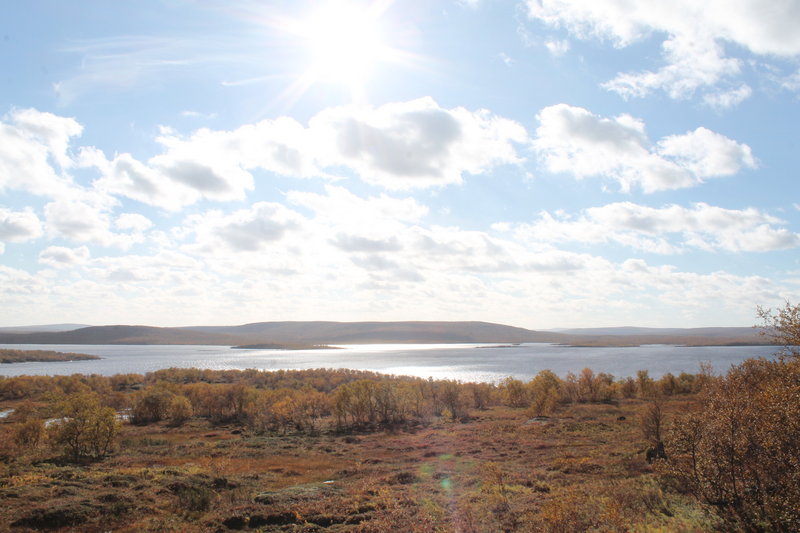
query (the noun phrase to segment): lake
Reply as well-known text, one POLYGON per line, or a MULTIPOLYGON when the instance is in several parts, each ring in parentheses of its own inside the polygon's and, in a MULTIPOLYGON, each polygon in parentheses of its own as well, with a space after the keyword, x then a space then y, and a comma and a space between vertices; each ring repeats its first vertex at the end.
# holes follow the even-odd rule
POLYGON ((392 374, 469 381, 496 382, 508 376, 528 380, 543 369, 549 369, 562 376, 571 371, 576 373, 586 367, 618 377, 633 376, 639 370, 647 370, 654 379, 666 373, 698 372, 700 362, 709 362, 718 374, 749 357, 770 356, 778 350, 776 346, 686 347, 667 345, 648 345, 637 347, 602 347, 582 348, 539 343, 531 343, 504 347, 494 344, 342 345, 340 349, 296 350, 233 349, 226 346, 166 345, 0 345, 2 348, 57 351, 98 355, 104 359, 87 361, 0 364, 0 375, 67 375, 75 373, 110 375, 121 373, 143 373, 171 367, 214 369, 222 370, 254 368, 264 370, 326 368, 348 368, 392 374))

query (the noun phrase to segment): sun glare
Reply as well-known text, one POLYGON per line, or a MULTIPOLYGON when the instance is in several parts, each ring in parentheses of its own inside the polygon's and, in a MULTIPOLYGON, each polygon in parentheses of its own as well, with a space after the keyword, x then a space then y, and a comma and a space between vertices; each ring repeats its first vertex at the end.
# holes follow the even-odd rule
POLYGON ((382 40, 379 18, 381 13, 374 9, 360 9, 354 5, 342 4, 328 5, 315 13, 308 21, 302 33, 306 40, 310 55, 312 77, 319 81, 344 84, 352 86, 365 82, 375 65, 380 61, 385 50, 385 46, 382 40))

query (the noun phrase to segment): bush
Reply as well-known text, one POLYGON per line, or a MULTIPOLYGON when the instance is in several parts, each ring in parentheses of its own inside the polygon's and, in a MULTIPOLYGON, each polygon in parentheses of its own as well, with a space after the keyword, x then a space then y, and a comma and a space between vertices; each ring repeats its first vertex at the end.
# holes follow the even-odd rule
POLYGON ((62 445, 67 454, 74 460, 78 460, 90 458, 102 458, 111 451, 115 439, 119 431, 119 423, 116 419, 116 413, 112 408, 102 406, 96 394, 88 392, 80 392, 69 396, 60 402, 58 408, 63 418, 52 426, 50 430, 53 442, 62 445))
POLYGON ((719 516, 734 528, 750 531, 796 531, 800 520, 800 391, 800 360, 769 361, 761 359, 748 361, 731 369, 726 376, 707 385, 704 391, 700 409, 677 419, 668 433, 666 443, 669 460, 664 470, 684 485, 701 500, 715 509, 719 516))
POLYGON ((168 411, 169 420, 171 425, 176 426, 180 426, 189 419, 193 415, 193 411, 191 403, 185 396, 179 395, 175 395, 170 400, 168 411))
POLYGON ((157 422, 167 417, 174 396, 171 392, 157 388, 153 390, 149 390, 141 394, 135 403, 132 411, 131 422, 135 424, 147 424, 153 422, 157 422))
POLYGON ((529 406, 530 400, 528 390, 523 382, 510 376, 502 380, 499 385, 500 394, 504 405, 517 408, 529 406))
POLYGON ((561 381, 551 370, 543 370, 536 375, 528 384, 531 400, 530 414, 533 416, 543 416, 551 414, 560 396, 561 381))
POLYGON ((21 448, 36 448, 44 440, 45 434, 45 427, 44 423, 41 419, 33 418, 29 418, 15 426, 13 436, 14 442, 21 448))

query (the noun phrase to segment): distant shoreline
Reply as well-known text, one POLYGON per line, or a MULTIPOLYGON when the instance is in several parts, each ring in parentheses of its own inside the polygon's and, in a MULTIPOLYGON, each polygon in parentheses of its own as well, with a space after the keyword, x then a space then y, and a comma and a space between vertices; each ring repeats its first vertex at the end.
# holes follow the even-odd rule
POLYGON ((560 346, 574 348, 636 348, 651 345, 666 345, 678 347, 731 347, 762 346, 769 346, 769 343, 727 342, 714 343, 700 342, 696 343, 678 342, 647 342, 639 343, 609 342, 597 341, 599 342, 575 343, 554 343, 555 346, 560 346))
POLYGON ((258 344, 252 344, 231 346, 231 349, 263 349, 286 350, 317 350, 340 349, 342 347, 326 345, 290 345, 267 343, 260 343, 258 344))
POLYGON ((76 353, 68 353, 55 351, 39 350, 28 350, 0 349, 0 364, 9 364, 29 362, 59 362, 83 360, 97 360, 102 358, 94 355, 76 353))

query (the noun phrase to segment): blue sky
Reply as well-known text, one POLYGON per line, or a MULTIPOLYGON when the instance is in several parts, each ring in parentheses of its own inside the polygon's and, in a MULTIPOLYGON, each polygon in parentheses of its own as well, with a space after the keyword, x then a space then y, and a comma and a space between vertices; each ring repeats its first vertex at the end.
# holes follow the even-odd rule
POLYGON ((800 65, 800 1, 761 2, 606 0, 291 2, 149 0, 131 3, 99 1, 29 1, 6 6, 0 32, 0 325, 67 322, 98 324, 129 323, 170 326, 282 320, 485 320, 532 328, 628 325, 678 327, 751 325, 757 305, 776 306, 800 296, 800 196, 798 192, 800 65))

